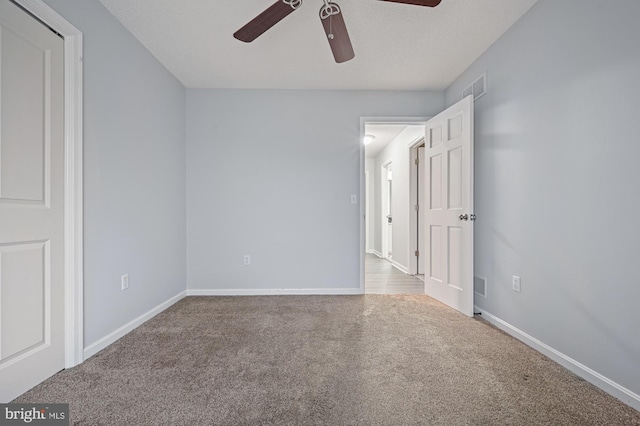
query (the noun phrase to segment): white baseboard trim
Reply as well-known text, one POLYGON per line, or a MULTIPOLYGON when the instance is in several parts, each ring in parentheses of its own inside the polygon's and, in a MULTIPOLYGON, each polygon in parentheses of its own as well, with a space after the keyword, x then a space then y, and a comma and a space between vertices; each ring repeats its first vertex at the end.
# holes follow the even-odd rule
POLYGON ((475 307, 475 312, 480 312, 484 319, 519 340, 561 365, 580 377, 584 379, 633 408, 640 411, 640 395, 639 395, 586 366, 515 327, 503 320, 476 306, 475 307))
POLYGON ((392 265, 393 266, 397 269, 406 274, 410 273, 409 272, 408 268, 401 264, 397 262, 392 259, 389 260, 392 265))
POLYGON ((406 274, 409 274, 409 269, 403 265, 397 262, 392 259, 384 258, 382 254, 383 253, 373 250, 367 253, 373 254, 382 259, 386 259, 387 260, 396 268, 406 274))
POLYGON ((188 289, 186 293, 189 296, 258 296, 281 295, 358 295, 363 294, 363 290, 359 288, 341 288, 311 289, 188 289))
POLYGON ((162 303, 128 323, 90 345, 84 349, 84 358, 85 362, 89 358, 118 340, 136 328, 185 297, 188 293, 184 291, 179 294, 162 303))

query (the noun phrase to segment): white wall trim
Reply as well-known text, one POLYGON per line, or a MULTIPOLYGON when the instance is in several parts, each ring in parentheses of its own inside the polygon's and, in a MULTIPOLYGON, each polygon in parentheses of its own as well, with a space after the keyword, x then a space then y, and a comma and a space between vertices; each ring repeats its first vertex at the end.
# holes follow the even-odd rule
POLYGON ((186 296, 186 291, 184 291, 162 303, 126 324, 104 337, 95 342, 84 349, 84 358, 87 359, 115 342, 150 319, 168 308, 182 299, 186 296))
POLYGON ((282 295, 359 295, 363 294, 362 288, 317 288, 315 289, 188 289, 186 292, 187 296, 259 296, 282 295))
MULTIPOLYGON (((418 145, 425 143, 426 135, 425 134, 407 144, 407 148, 409 152, 410 163, 409 167, 410 185, 409 210, 410 214, 409 221, 409 264, 408 273, 414 275, 418 274, 418 260, 414 253, 418 248, 418 239, 417 237, 418 231, 417 227, 418 217, 423 211, 416 211, 414 206, 418 204, 417 188, 418 184, 418 173, 415 166, 415 160, 418 159, 418 145)), ((423 167, 424 165, 419 166, 423 167)))
POLYGON ((365 168, 364 172, 365 186, 364 213, 365 219, 365 252, 370 252, 372 243, 371 233, 371 229, 370 206, 372 197, 371 194, 369 170, 366 170, 366 158, 365 160, 365 168))
POLYGON ((482 317, 490 323, 543 354, 572 372, 635 409, 640 411, 640 395, 639 395, 588 367, 517 328, 503 320, 480 308, 475 305, 475 312, 480 312, 482 317))
POLYGON ((404 273, 407 274, 409 274, 409 272, 408 268, 403 265, 392 259, 388 259, 392 266, 404 273))
POLYGON ((41 0, 15 0, 19 5, 63 36, 64 42, 64 87, 65 117, 64 130, 65 136, 64 183, 65 201, 64 199, 65 271, 65 367, 70 368, 83 362, 83 187, 83 68, 82 60, 83 50, 83 34, 79 30, 41 0))
POLYGON ((409 269, 405 266, 392 259, 390 259, 383 257, 381 253, 374 250, 369 253, 376 255, 379 259, 384 259, 391 263, 391 265, 402 272, 406 274, 409 274, 409 269))
POLYGON ((387 159, 382 164, 379 171, 380 177, 380 195, 381 201, 380 205, 381 209, 380 212, 381 246, 383 257, 387 258, 389 256, 389 252, 393 253, 393 234, 391 237, 391 247, 389 241, 389 226, 388 217, 389 215, 393 216, 392 203, 389 186, 393 184, 393 180, 389 181, 388 177, 389 171, 389 166, 393 167, 391 159, 387 159))

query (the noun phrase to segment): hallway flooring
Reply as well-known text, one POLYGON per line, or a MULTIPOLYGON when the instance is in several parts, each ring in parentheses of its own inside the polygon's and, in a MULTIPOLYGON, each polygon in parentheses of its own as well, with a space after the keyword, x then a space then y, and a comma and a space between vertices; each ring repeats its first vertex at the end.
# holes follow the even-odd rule
POLYGON ((365 256, 365 294, 424 294, 424 282, 415 276, 405 274, 393 266, 388 260, 379 258, 376 255, 367 253, 365 256))

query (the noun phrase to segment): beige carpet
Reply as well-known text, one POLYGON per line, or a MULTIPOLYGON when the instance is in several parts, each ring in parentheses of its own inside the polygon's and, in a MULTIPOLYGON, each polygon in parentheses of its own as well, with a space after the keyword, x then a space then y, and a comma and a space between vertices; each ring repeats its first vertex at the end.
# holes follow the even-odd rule
POLYGON ((364 296, 188 297, 74 369, 61 372, 14 402, 70 402, 72 424, 93 425, 460 425, 640 425, 640 413, 614 399, 533 350, 480 320, 466 318, 425 296, 364 296))

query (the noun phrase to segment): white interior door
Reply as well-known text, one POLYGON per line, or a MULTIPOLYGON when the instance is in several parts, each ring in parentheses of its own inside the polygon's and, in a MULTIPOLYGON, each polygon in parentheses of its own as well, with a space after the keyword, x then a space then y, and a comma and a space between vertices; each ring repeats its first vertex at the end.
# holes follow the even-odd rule
POLYGON ((430 120, 426 124, 425 152, 426 158, 425 164, 428 183, 426 189, 426 258, 425 293, 469 316, 473 316, 473 218, 473 118, 473 104, 472 97, 467 97, 430 120))
POLYGON ((64 260, 63 151, 64 135, 63 88, 64 64, 62 39, 7 0, 0 0, 0 402, 7 402, 64 368, 64 260))

